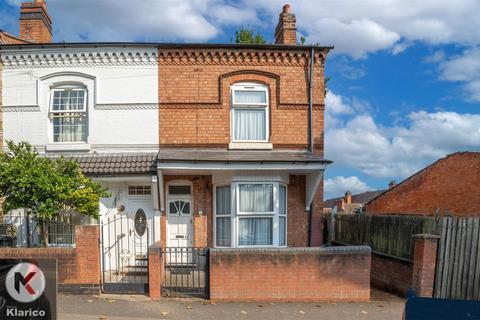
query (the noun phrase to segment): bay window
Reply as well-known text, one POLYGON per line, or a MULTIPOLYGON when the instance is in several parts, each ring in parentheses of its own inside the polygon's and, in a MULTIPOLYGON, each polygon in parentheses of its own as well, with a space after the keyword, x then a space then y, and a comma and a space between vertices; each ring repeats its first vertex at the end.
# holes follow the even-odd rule
POLYGON ((232 119, 231 123, 232 131, 232 142, 268 142, 268 90, 266 86, 255 84, 244 84, 237 84, 231 87, 232 113, 232 119))
POLYGON ((215 246, 221 247, 274 246, 286 246, 287 196, 287 189, 285 185, 275 182, 261 183, 237 182, 224 186, 217 186, 215 190, 215 246))
POLYGON ((66 88, 62 89, 54 89, 51 91, 50 114, 53 132, 53 142, 87 142, 87 131, 86 90, 82 88, 66 88))

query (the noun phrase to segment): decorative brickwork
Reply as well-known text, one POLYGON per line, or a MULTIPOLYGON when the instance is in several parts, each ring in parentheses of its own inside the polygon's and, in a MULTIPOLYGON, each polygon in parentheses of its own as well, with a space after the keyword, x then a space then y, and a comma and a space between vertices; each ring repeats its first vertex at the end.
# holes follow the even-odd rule
POLYGON ((247 301, 306 301, 310 300, 319 301, 325 300, 366 301, 370 300, 370 247, 336 247, 332 248, 267 249, 210 249, 210 298, 216 300, 247 301))
MULTIPOLYGON (((230 85, 240 82, 257 82, 268 86, 270 93, 270 141, 275 148, 306 149, 308 145, 308 50, 300 50, 293 57, 303 57, 302 62, 291 65, 278 63, 292 55, 292 52, 274 51, 279 56, 276 63, 265 58, 262 64, 260 57, 273 53, 267 50, 228 49, 230 51, 220 51, 227 57, 210 64, 196 63, 199 57, 205 57, 204 49, 189 49, 190 56, 175 50, 178 60, 172 57, 172 51, 166 61, 164 49, 159 49, 159 97, 160 145, 166 147, 227 147, 230 141, 230 85), (257 66, 249 62, 239 62, 235 64, 230 62, 245 56, 248 52, 260 62, 257 66)), ((318 58, 317 67, 314 68, 313 93, 313 116, 315 153, 323 155, 324 124, 323 69, 323 59, 318 58)), ((325 51, 316 55, 324 57, 325 51)))

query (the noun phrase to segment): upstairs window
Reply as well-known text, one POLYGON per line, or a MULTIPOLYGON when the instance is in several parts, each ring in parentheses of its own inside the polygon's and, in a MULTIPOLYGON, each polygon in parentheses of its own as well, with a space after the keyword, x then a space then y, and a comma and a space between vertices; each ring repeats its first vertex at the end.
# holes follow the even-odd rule
POLYGON ((52 122, 53 134, 53 142, 87 142, 87 128, 86 89, 75 89, 70 88, 66 89, 53 89, 51 94, 50 117, 52 122))
POLYGON ((268 87, 256 84, 237 84, 231 87, 232 101, 232 142, 268 142, 268 87))

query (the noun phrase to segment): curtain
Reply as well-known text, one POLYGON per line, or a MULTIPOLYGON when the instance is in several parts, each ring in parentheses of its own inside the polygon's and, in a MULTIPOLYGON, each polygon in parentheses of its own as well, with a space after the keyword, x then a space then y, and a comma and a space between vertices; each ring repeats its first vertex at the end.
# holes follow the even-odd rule
POLYGON ((82 90, 64 90, 62 91, 54 91, 53 97, 52 108, 54 112, 53 124, 54 142, 75 142, 86 141, 87 136, 86 131, 86 113, 68 113, 68 111, 75 110, 82 110, 84 106, 85 92, 82 90))
POLYGON ((86 141, 86 117, 80 116, 79 115, 67 116, 69 114, 63 114, 63 113, 58 116, 53 117, 54 142, 73 142, 86 141))
POLYGON ((266 140, 266 112, 265 108, 259 109, 242 109, 236 108, 234 112, 234 139, 243 141, 266 140))
POLYGON ((272 232, 272 218, 241 218, 239 227, 239 244, 244 246, 249 245, 273 245, 272 232))
POLYGON ((266 102, 266 92, 264 91, 237 91, 237 90, 234 92, 235 96, 235 103, 250 104, 265 104, 266 102))
POLYGON ((284 186, 280 186, 279 189, 279 214, 283 214, 282 215, 286 214, 286 187, 284 186))
POLYGON ((274 212, 273 195, 273 184, 239 184, 239 204, 240 212, 274 212))
POLYGON ((217 217, 216 220, 216 246, 230 247, 231 245, 231 222, 230 217, 217 217))
POLYGON ((279 245, 281 246, 285 245, 285 235, 286 231, 285 227, 286 218, 281 216, 280 218, 279 216, 279 245))
POLYGON ((220 187, 216 187, 216 213, 217 215, 221 215, 230 214, 231 208, 231 199, 230 186, 224 186, 220 187))

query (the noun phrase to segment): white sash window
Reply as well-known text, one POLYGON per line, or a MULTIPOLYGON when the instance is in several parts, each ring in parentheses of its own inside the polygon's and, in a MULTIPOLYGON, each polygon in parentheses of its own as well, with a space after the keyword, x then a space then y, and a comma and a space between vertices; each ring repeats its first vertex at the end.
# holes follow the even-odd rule
POLYGON ((50 115, 53 131, 53 142, 87 142, 87 119, 86 102, 87 98, 85 89, 71 88, 67 88, 63 89, 53 89, 51 92, 50 115))
POLYGON ((232 115, 231 128, 232 126, 232 142, 268 142, 269 131, 268 118, 268 88, 262 85, 261 84, 237 84, 231 87, 232 115))

